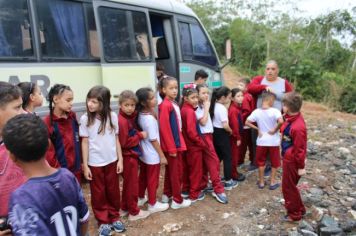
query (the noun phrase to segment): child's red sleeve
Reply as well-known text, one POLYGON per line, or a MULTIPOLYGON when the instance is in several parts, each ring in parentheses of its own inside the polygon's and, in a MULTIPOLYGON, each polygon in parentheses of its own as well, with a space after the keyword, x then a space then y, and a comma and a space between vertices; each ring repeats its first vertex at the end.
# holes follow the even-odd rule
POLYGON ((245 123, 247 118, 251 113, 253 110, 253 105, 252 105, 253 103, 251 95, 245 95, 242 104, 242 115, 243 123, 245 123))
POLYGON ((168 153, 171 154, 176 154, 177 150, 170 124, 170 114, 174 108, 173 107, 168 105, 165 101, 163 101, 160 106, 159 113, 159 126, 161 146, 163 151, 168 153))
POLYGON ((252 94, 252 95, 256 96, 260 94, 265 90, 267 86, 265 85, 261 85, 262 79, 263 81, 264 76, 257 76, 253 78, 251 82, 247 87, 248 93, 252 94))
POLYGON ((230 109, 229 110, 228 116, 229 120, 229 125, 232 130, 232 134, 231 134, 235 139, 240 140, 241 140, 240 134, 240 130, 238 120, 238 112, 234 110, 230 109))
POLYGON ((307 150, 307 137, 306 130, 304 129, 295 129, 297 130, 292 129, 291 132, 291 134, 293 142, 293 147, 292 154, 297 164, 297 168, 300 169, 304 169, 307 150))
POLYGON ((137 146, 142 138, 143 138, 140 132, 138 130, 135 135, 131 136, 129 136, 129 132, 128 125, 124 117, 119 117, 119 141, 122 148, 123 149, 129 149, 137 146))
POLYGON ((196 145, 200 147, 204 147, 205 145, 205 144, 202 138, 199 134, 197 130, 198 122, 196 118, 195 112, 192 110, 190 113, 189 110, 187 114, 186 115, 186 121, 185 119, 186 125, 185 123, 186 131, 187 135, 191 141, 193 141, 196 145))
POLYGON ((56 157, 55 149, 51 139, 50 138, 53 133, 53 129, 51 125, 50 124, 50 120, 49 116, 48 116, 44 118, 44 122, 47 127, 48 133, 48 135, 50 142, 49 146, 45 155, 45 157, 49 165, 54 168, 60 168, 60 165, 56 157))
POLYGON ((285 91, 286 93, 289 92, 293 91, 293 87, 292 86, 288 81, 288 80, 285 79, 285 91))

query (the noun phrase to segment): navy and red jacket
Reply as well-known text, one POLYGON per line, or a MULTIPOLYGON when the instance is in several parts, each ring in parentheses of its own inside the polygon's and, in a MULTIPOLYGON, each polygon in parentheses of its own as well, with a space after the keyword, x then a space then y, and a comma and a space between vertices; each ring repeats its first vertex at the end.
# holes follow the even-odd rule
POLYGON ((69 112, 66 118, 60 118, 53 114, 52 115, 52 122, 50 115, 46 116, 44 119, 45 124, 46 124, 51 142, 46 154, 46 158, 50 166, 56 168, 60 168, 60 167, 69 169, 72 172, 76 172, 81 170, 81 148, 79 134, 79 126, 74 112, 69 112))
POLYGON ((136 123, 137 114, 136 110, 131 116, 126 114, 120 109, 118 117, 119 135, 119 140, 121 147, 122 151, 122 155, 125 157, 129 156, 137 158, 141 156, 142 155, 142 151, 140 145, 139 147, 140 140, 144 139, 143 138, 142 133, 138 131, 138 127, 136 123))
POLYGON ((186 144, 179 126, 179 118, 173 106, 172 102, 166 96, 159 106, 159 123, 160 127, 159 128, 161 145, 162 151, 171 154, 176 154, 177 152, 181 152, 186 150, 186 144))
POLYGON ((182 133, 188 149, 191 148, 199 148, 203 149, 206 145, 201 133, 199 123, 196 117, 195 110, 198 108, 194 108, 191 104, 185 102, 182 107, 181 109, 182 123, 182 133))
MULTIPOLYGON (((266 89, 267 85, 262 85, 261 83, 264 78, 264 76, 263 76, 259 75, 261 76, 256 76, 252 79, 251 83, 247 86, 247 90, 252 96, 254 100, 254 107, 256 108, 258 96, 266 89)), ((290 83, 285 79, 285 91, 286 93, 292 91, 293 89, 290 83)))
POLYGON ((305 161, 307 152, 307 131, 304 119, 301 113, 299 113, 293 116, 286 115, 286 120, 281 128, 282 138, 281 148, 282 150, 283 161, 287 162, 291 162, 295 163, 298 169, 304 169, 305 165, 305 161))
POLYGON ((256 109, 255 104, 255 102, 251 94, 247 92, 244 92, 243 95, 244 96, 242 104, 242 113, 243 123, 245 124, 246 121, 248 116, 252 113, 252 111, 256 109))
POLYGON ((231 138, 233 138, 235 140, 241 140, 241 136, 243 131, 243 124, 242 107, 237 104, 238 103, 232 102, 231 103, 229 107, 228 112, 229 126, 231 127, 232 131, 231 138))

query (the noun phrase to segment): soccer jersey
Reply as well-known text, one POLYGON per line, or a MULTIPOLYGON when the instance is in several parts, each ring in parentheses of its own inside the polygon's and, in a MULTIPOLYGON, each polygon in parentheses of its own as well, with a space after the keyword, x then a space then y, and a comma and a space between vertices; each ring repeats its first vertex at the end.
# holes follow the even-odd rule
POLYGON ((80 223, 88 221, 89 215, 88 207, 83 196, 82 190, 73 174, 66 169, 61 168, 53 174, 48 176, 43 177, 31 178, 14 192, 11 196, 9 207, 9 221, 12 228, 13 235, 68 235, 72 236, 76 235, 80 235, 80 223))

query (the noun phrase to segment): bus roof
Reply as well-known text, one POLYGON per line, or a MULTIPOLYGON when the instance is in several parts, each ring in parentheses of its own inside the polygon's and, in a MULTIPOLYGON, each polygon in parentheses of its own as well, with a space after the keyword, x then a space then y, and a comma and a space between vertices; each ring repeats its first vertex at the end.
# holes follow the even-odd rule
POLYGON ((124 4, 141 7, 145 7, 154 10, 159 10, 164 11, 186 15, 190 16, 197 17, 195 13, 188 7, 184 4, 175 0, 110 0, 110 1, 119 3, 124 4))

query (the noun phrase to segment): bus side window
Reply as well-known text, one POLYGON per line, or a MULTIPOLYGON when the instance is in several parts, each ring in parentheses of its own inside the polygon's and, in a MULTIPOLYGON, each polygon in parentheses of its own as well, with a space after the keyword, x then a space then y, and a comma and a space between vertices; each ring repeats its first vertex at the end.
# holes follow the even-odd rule
POLYGON ((28 8, 26 0, 10 1, 4 0, 0 0, 0 58, 13 58, 20 59, 20 61, 22 57, 29 57, 34 56, 33 48, 32 43, 32 35, 31 28, 29 24, 29 15, 28 8))
POLYGON ((158 59, 168 59, 169 57, 169 53, 165 36, 163 24, 163 18, 157 15, 150 15, 150 19, 152 32, 153 42, 155 42, 155 58, 158 59))

